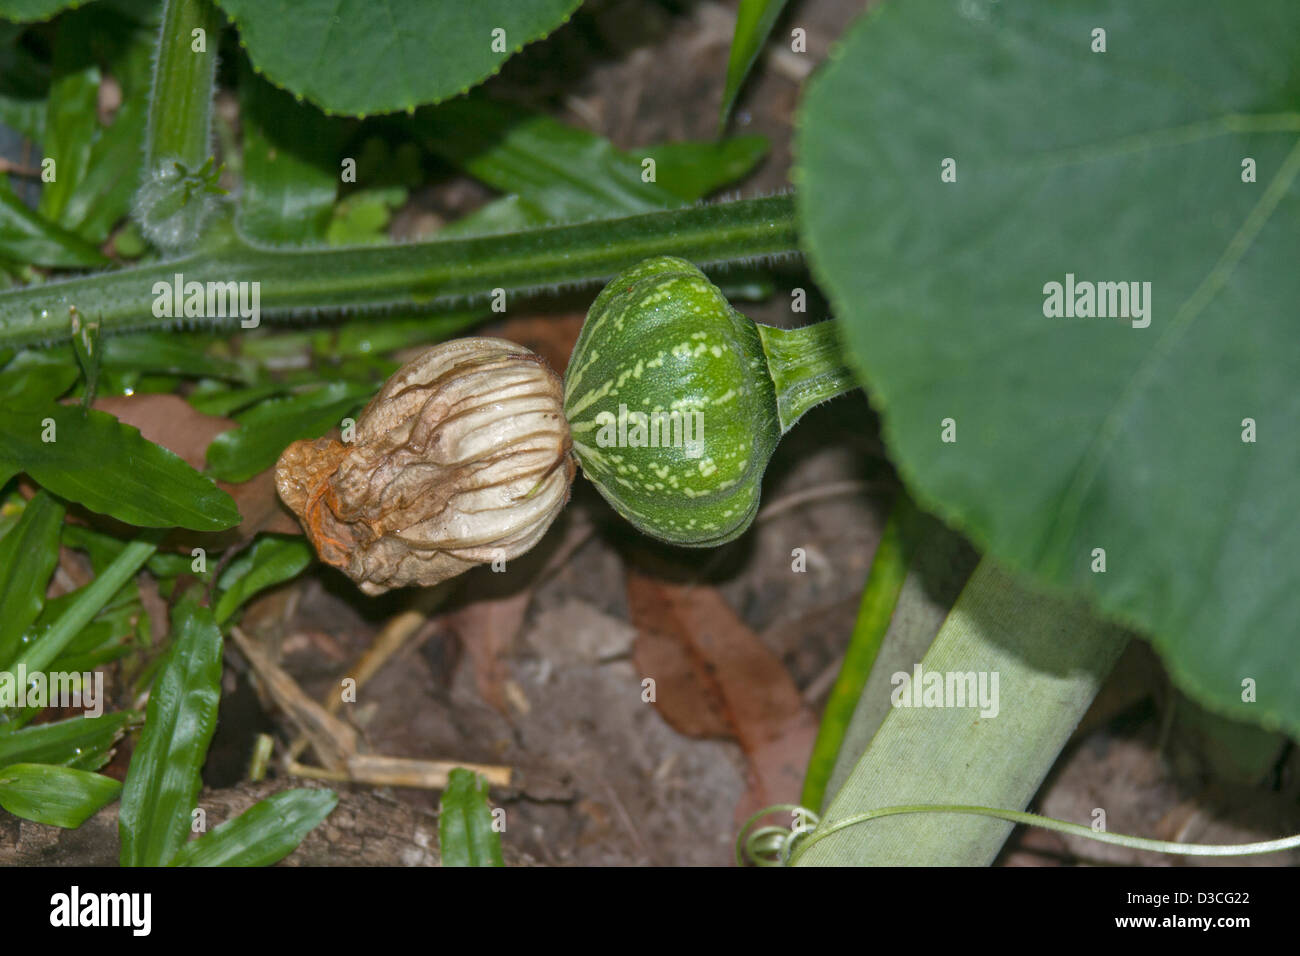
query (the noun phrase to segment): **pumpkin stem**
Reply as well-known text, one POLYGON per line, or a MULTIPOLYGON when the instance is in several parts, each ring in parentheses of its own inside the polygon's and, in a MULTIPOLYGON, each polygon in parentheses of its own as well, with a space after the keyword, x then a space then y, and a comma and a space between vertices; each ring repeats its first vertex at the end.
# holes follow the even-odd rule
POLYGON ((777 395, 778 415, 783 435, 788 432, 804 413, 814 406, 860 387, 855 376, 848 366, 838 333, 838 323, 830 320, 796 329, 783 329, 761 325, 757 326, 777 395))

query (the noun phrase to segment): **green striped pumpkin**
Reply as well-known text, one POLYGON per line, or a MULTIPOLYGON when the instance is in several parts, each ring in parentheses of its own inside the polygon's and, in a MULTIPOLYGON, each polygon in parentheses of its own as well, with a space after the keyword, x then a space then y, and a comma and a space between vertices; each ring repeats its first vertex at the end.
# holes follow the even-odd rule
POLYGON ((782 433, 775 389, 756 323, 734 310, 716 286, 695 265, 676 257, 657 257, 633 266, 613 278, 594 301, 569 362, 565 380, 564 407, 582 469, 614 509, 642 532, 680 546, 715 546, 736 538, 750 526, 758 508, 762 475, 782 433))

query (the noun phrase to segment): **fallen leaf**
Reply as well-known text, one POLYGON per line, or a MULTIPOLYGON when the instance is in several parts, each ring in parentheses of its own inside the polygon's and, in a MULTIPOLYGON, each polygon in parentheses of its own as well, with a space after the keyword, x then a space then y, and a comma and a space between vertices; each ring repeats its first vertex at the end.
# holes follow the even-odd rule
POLYGON ((521 345, 542 356, 550 367, 559 375, 563 375, 586 316, 580 313, 565 315, 546 315, 513 317, 486 327, 480 334, 507 339, 521 345))
POLYGON ((524 586, 519 587, 519 580, 493 580, 504 577, 480 568, 469 573, 479 575, 479 581, 465 592, 477 595, 474 601, 451 612, 446 619, 448 626, 456 633, 474 670, 475 684, 482 698, 502 715, 507 714, 505 683, 508 676, 505 665, 505 656, 522 627, 534 590, 531 577, 526 577, 524 586))
POLYGON ((750 785, 736 813, 739 821, 763 807, 777 803, 798 803, 804 774, 817 730, 817 722, 783 664, 736 614, 717 591, 709 587, 674 584, 631 569, 628 574, 628 597, 631 621, 639 630, 636 659, 644 675, 656 679, 656 706, 672 726, 704 729, 714 736, 720 722, 741 746, 749 762, 750 785))

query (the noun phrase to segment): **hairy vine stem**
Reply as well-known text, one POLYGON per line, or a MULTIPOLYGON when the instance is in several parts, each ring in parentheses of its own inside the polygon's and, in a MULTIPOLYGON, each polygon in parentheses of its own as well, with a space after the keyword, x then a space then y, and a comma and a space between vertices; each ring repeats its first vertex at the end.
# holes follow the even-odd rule
POLYGON ((26 346, 65 339, 73 312, 100 322, 102 336, 140 330, 237 323, 238 315, 158 316, 153 309, 161 289, 182 275, 184 283, 256 282, 263 318, 322 317, 403 307, 430 311, 485 302, 496 293, 523 294, 602 280, 644 258, 664 254, 678 255, 704 265, 719 266, 798 252, 792 194, 780 195, 492 235, 394 245, 355 247, 270 247, 257 245, 229 230, 207 247, 179 258, 0 293, 0 347, 26 346))
POLYGON ((216 196, 221 193, 210 148, 212 108, 218 44, 222 22, 210 0, 166 0, 156 49, 142 179, 134 199, 133 217, 145 236, 159 248, 174 253, 189 251, 199 243, 204 225, 218 209, 216 196))

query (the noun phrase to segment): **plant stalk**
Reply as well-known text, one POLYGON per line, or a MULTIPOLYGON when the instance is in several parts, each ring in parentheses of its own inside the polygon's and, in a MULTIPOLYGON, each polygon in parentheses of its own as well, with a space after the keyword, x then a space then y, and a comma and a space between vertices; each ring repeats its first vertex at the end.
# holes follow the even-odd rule
POLYGON ((205 222, 217 211, 218 176, 211 151, 211 125, 217 52, 221 21, 211 0, 166 0, 155 58, 155 67, 147 122, 143 174, 133 205, 133 217, 149 241, 167 252, 188 251, 199 242, 205 222))
POLYGON ((987 866, 993 862, 1014 825, 1004 819, 971 816, 955 819, 929 813, 883 818, 869 826, 844 829, 845 821, 884 808, 924 805, 995 807, 1017 812, 1028 805, 1126 644, 1129 632, 1093 617, 1084 604, 1030 590, 1023 581, 985 558, 976 570, 923 660, 894 684, 891 709, 841 790, 830 802, 814 833, 829 833, 799 852, 797 865, 928 865, 987 866), (967 693, 957 700, 957 687, 973 693, 967 693))
POLYGON ((487 302, 497 290, 516 295, 600 281, 645 258, 668 253, 715 266, 798 252, 792 198, 790 194, 493 235, 394 245, 354 247, 265 247, 232 234, 217 244, 177 259, 0 293, 0 348, 62 341, 69 333, 70 310, 99 321, 102 337, 138 330, 237 324, 239 315, 220 315, 161 316, 154 314, 180 274, 184 282, 256 282, 262 318, 328 317, 352 311, 371 312, 392 308, 445 309, 487 302))
POLYGON ((861 384, 848 366, 840 340, 838 324, 830 320, 790 330, 758 325, 759 335, 768 359, 769 371, 776 387, 779 419, 783 436, 811 408, 825 401, 858 388, 861 384))
POLYGON ((221 23, 211 0, 166 0, 156 56, 151 101, 146 133, 145 170, 153 171, 166 161, 180 161, 192 169, 199 167, 210 156, 211 116, 217 48, 221 23), (194 51, 196 29, 203 31, 205 52, 194 51))

